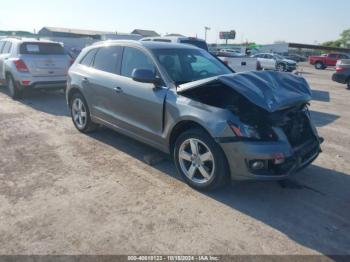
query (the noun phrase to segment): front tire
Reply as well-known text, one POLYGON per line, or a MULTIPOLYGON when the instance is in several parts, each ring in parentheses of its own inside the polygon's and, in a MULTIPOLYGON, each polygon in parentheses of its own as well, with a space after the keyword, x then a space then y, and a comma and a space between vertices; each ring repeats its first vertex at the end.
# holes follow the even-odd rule
POLYGON ((13 78, 12 75, 7 75, 6 78, 7 87, 9 92, 10 97, 13 99, 17 99, 21 97, 22 96, 22 92, 17 84, 13 78))
POLYGON ((178 173, 181 175, 188 185, 198 190, 214 190, 224 185, 228 181, 229 175, 229 170, 225 154, 220 147, 209 134, 207 134, 204 130, 196 128, 197 129, 191 129, 181 134, 176 140, 174 148, 174 160, 178 173))
POLYGON ((277 65, 276 70, 280 72, 285 72, 286 70, 286 66, 283 64, 281 63, 277 65))
POLYGON ((74 93, 70 101, 70 109, 72 120, 75 126, 78 130, 79 131, 83 133, 88 133, 96 130, 97 126, 96 124, 92 122, 90 115, 90 112, 87 103, 82 94, 78 93, 74 93))

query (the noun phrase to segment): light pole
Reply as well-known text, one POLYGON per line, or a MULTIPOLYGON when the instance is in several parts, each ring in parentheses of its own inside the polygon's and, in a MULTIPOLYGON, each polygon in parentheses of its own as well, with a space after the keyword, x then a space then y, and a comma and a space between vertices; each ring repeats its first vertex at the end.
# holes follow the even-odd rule
POLYGON ((207 41, 207 31, 211 30, 211 28, 207 26, 204 27, 205 33, 205 41, 207 41))

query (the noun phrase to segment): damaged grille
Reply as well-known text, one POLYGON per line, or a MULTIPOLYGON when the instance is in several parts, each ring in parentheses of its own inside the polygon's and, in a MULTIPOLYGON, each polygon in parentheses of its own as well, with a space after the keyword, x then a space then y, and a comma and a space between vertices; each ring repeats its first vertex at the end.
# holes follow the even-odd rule
POLYGON ((282 127, 282 128, 286 135, 288 139, 290 144, 294 147, 295 147, 302 144, 311 139, 314 138, 314 134, 312 130, 310 121, 308 117, 307 116, 307 111, 303 110, 303 111, 296 112, 289 115, 288 116, 288 120, 282 127))

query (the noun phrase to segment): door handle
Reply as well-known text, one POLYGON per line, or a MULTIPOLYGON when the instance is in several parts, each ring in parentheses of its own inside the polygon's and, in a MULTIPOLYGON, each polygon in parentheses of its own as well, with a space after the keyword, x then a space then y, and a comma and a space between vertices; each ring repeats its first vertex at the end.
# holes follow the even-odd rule
POLYGON ((123 93, 123 91, 121 87, 116 87, 112 89, 117 93, 123 93))

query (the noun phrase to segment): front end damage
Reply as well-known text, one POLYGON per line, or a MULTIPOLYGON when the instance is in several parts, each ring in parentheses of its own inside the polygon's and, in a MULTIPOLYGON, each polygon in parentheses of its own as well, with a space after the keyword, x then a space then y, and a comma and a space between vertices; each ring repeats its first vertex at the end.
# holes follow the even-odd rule
POLYGON ((308 104, 311 99, 311 92, 309 86, 303 78, 289 74, 272 72, 249 72, 222 76, 190 83, 178 87, 178 93, 198 102, 228 110, 232 115, 227 121, 227 128, 215 139, 221 146, 227 157, 233 179, 283 179, 311 164, 318 156, 321 151, 320 145, 324 140, 318 136, 317 131, 311 120, 308 108, 308 104))

